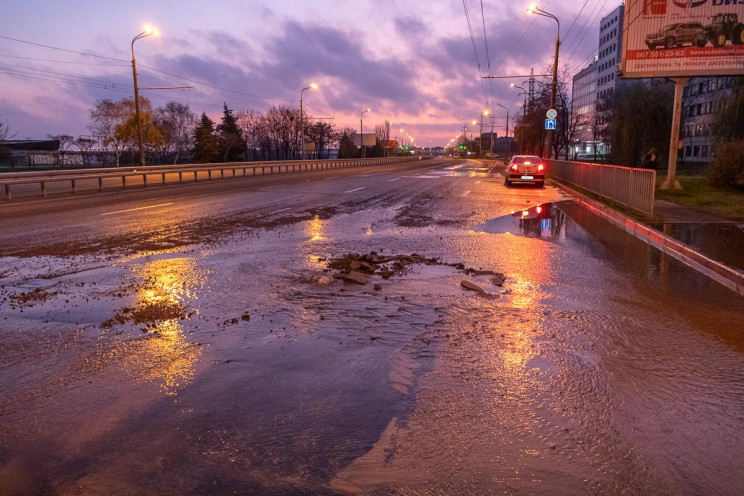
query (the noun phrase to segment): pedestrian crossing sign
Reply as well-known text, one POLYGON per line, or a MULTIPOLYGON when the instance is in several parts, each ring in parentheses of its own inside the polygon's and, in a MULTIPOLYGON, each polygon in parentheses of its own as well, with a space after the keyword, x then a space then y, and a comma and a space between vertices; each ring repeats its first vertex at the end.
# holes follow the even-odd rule
POLYGON ((548 130, 555 130, 556 128, 556 119, 546 119, 545 124, 545 129, 548 130))

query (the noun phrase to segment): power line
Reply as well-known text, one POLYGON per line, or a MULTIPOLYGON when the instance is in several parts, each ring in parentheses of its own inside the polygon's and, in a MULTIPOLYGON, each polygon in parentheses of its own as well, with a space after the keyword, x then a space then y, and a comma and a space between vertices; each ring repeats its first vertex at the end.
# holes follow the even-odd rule
POLYGON ((129 63, 130 61, 103 56, 94 54, 87 53, 51 46, 28 41, 4 36, 0 36, 0 38, 13 41, 36 46, 75 54, 99 58, 109 60, 120 62, 124 62, 129 63))

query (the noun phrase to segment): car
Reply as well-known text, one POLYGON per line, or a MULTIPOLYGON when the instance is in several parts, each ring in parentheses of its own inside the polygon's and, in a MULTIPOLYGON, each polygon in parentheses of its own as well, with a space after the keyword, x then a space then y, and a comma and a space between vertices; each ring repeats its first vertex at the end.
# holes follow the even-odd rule
POLYGON ((682 46, 686 44, 692 44, 701 47, 706 44, 706 33, 701 23, 674 23, 666 26, 657 32, 647 34, 645 42, 649 49, 654 49, 660 46, 670 49, 682 46))
POLYGON ((540 157, 532 155, 514 155, 510 161, 505 173, 505 185, 510 186, 516 183, 534 184, 540 187, 544 186, 545 174, 545 165, 540 157))

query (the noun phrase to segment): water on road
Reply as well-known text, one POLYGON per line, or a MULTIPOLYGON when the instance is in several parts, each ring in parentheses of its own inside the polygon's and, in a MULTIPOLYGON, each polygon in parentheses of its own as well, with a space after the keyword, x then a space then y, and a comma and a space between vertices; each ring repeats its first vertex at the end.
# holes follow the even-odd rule
POLYGON ((97 252, 92 243, 65 256, 17 251, 1 260, 0 286, 0 494, 25 494, 742 494, 744 487, 744 320, 742 300, 673 259, 592 216, 553 189, 504 188, 495 175, 449 167, 404 176, 380 175, 375 184, 397 185, 406 195, 380 194, 339 184, 338 201, 315 195, 331 209, 296 209, 290 202, 311 186, 285 186, 271 196, 286 199, 289 210, 275 204, 260 224, 214 217, 212 231, 202 225, 193 243, 130 253, 97 252), (384 256, 419 254, 437 263, 404 265, 393 275, 368 274, 369 283, 361 285, 335 278, 329 262, 348 253, 384 256), (465 290, 463 280, 479 286, 483 292, 465 290))

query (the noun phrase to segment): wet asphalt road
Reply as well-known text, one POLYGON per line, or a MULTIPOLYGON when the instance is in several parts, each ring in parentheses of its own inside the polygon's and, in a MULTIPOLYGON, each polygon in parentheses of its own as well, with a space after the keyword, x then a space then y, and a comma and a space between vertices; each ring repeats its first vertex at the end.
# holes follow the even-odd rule
POLYGON ((436 160, 404 165, 298 174, 2 205, 0 218, 0 494, 376 494, 744 494, 744 301, 683 265, 586 213, 555 188, 504 187, 499 171, 477 161, 436 160), (326 271, 332 258, 374 251, 381 255, 420 255, 441 260, 441 264, 413 265, 387 280, 374 274, 367 285, 345 283, 326 271), (494 284, 491 277, 459 271, 455 265, 504 273, 504 286, 494 284), (464 279, 484 288, 486 295, 462 289, 464 279))

